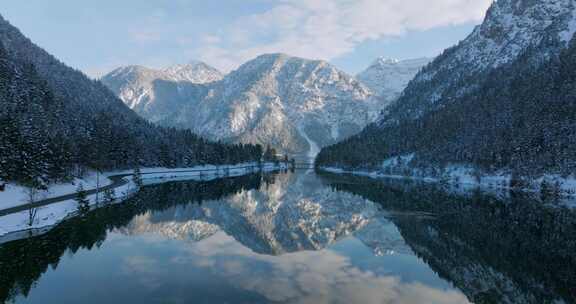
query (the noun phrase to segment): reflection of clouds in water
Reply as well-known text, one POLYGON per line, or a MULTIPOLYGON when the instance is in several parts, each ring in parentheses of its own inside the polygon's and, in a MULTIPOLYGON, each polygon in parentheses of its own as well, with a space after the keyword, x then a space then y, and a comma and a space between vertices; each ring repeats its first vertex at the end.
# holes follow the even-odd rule
POLYGON ((239 244, 232 238, 223 233, 218 234, 186 248, 186 252, 175 261, 180 264, 187 262, 197 267, 205 267, 238 288, 258 293, 272 301, 294 303, 469 303, 464 295, 456 291, 439 290, 419 283, 404 283, 397 276, 379 276, 372 272, 359 269, 352 264, 349 258, 330 250, 316 251, 306 251, 278 256, 260 255, 239 244))
POLYGON ((124 259, 123 264, 121 270, 122 274, 137 278, 138 282, 142 285, 150 289, 154 289, 158 288, 163 284, 160 278, 161 274, 161 269, 158 265, 158 262, 154 259, 149 257, 143 256, 129 256, 124 259))

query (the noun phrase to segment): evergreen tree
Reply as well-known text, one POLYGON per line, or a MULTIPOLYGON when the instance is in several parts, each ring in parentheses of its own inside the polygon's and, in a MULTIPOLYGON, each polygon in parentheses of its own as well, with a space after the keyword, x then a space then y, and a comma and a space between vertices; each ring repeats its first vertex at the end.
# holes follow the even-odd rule
POLYGON ((107 204, 113 203, 116 199, 115 190, 112 188, 107 188, 104 192, 104 202, 107 204))
POLYGON ((89 212, 90 210, 90 204, 87 193, 84 188, 83 184, 81 183, 80 183, 77 189, 76 194, 75 200, 76 200, 78 206, 77 208, 80 214, 85 214, 89 212))
POLYGON ((133 181, 137 188, 141 188, 143 186, 143 182, 142 177, 141 170, 139 167, 135 167, 133 174, 133 181))

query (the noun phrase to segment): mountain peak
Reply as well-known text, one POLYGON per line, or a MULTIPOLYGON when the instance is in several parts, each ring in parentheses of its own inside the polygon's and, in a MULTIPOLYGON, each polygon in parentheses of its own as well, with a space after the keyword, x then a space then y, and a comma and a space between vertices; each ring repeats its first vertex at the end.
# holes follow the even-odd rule
POLYGON ((172 66, 162 70, 163 73, 166 80, 179 81, 185 81, 197 84, 209 83, 221 80, 224 75, 218 70, 201 61, 192 61, 187 64, 181 64, 172 66))
POLYGON ((171 66, 164 69, 158 70, 139 65, 131 65, 117 68, 102 78, 104 81, 113 82, 117 82, 112 79, 122 79, 131 81, 150 82, 157 80, 181 81, 188 82, 195 84, 200 84, 209 83, 223 79, 223 74, 216 69, 202 62, 194 61, 187 64, 180 64, 171 66))
POLYGON ((130 65, 126 66, 118 67, 108 74, 111 75, 116 75, 140 73, 147 71, 148 71, 152 70, 148 68, 143 66, 137 65, 130 65))
POLYGON ((402 91, 419 71, 433 59, 429 58, 421 58, 404 60, 392 59, 383 57, 379 57, 364 71, 357 75, 358 79, 376 94, 389 99, 397 98, 402 91))
POLYGON ((382 57, 378 57, 372 64, 373 65, 392 65, 397 64, 401 61, 399 59, 393 58, 382 57))
POLYGON ((282 53, 269 53, 260 55, 253 59, 247 62, 247 64, 255 63, 256 64, 264 64, 273 62, 276 63, 281 63, 290 61, 294 62, 307 63, 321 63, 329 65, 326 61, 315 59, 310 59, 294 56, 288 54, 282 53))
POLYGON ((266 54, 262 54, 256 57, 255 60, 259 60, 270 59, 276 60, 281 59, 292 58, 294 57, 284 53, 264 53, 266 54))

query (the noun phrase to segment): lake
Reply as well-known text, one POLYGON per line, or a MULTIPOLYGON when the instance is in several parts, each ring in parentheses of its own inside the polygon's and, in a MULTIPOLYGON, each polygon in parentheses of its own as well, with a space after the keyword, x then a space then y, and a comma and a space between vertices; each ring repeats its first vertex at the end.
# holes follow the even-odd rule
POLYGON ((576 301, 576 215, 574 210, 546 198, 538 199, 519 193, 495 193, 397 180, 377 181, 364 178, 318 173, 310 170, 272 174, 259 174, 207 182, 180 182, 146 187, 126 203, 100 208, 83 217, 66 221, 45 234, 0 245, 0 302, 13 303, 368 303, 570 303, 576 301))

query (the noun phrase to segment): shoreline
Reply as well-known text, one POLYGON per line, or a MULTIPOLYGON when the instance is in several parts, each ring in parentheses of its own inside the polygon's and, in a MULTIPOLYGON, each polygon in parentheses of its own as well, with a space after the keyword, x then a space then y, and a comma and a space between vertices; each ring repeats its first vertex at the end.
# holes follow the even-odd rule
MULTIPOLYGON (((28 237, 44 234, 63 221, 78 216, 77 202, 73 198, 59 201, 41 207, 24 210, 0 216, 0 244, 28 237), (34 217, 30 220, 31 209, 35 212, 34 217)), ((199 169, 199 167, 169 169, 165 168, 141 168, 143 186, 159 184, 170 182, 191 180, 208 181, 224 178, 243 176, 261 171, 257 164, 245 164, 210 166, 201 166, 207 169, 199 169)), ((122 203, 134 195, 140 190, 130 178, 133 174, 126 171, 105 173, 105 177, 120 177, 125 182, 113 189, 116 199, 106 204, 95 201, 96 193, 88 195, 91 211, 100 207, 122 203)), ((271 163, 266 163, 262 168, 262 172, 272 172, 288 168, 282 163, 277 166, 271 163)), ((103 198, 103 191, 98 194, 103 198)), ((75 194, 71 193, 66 196, 75 194)))
POLYGON ((318 167, 318 170, 335 174, 344 174, 367 177, 373 179, 389 179, 412 180, 428 183, 443 184, 454 186, 464 186, 488 190, 509 191, 514 190, 529 193, 537 194, 542 192, 541 184, 545 180, 551 182, 559 182, 561 186, 557 189, 559 197, 572 200, 576 200, 576 177, 565 178, 555 175, 543 175, 535 179, 522 180, 525 185, 524 187, 512 187, 510 181, 510 176, 505 174, 499 174, 491 175, 485 174, 479 176, 479 182, 477 181, 478 177, 472 175, 470 169, 467 171, 460 168, 452 171, 448 170, 442 178, 426 176, 390 174, 386 174, 377 170, 372 171, 358 170, 347 170, 335 167, 318 167))

